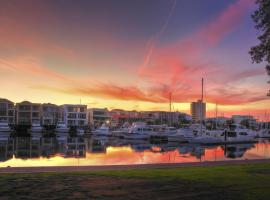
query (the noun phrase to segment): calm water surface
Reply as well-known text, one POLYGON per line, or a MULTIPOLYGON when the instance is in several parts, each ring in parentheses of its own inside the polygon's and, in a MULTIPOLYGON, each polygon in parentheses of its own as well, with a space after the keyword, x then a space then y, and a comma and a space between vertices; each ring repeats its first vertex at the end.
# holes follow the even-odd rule
POLYGON ((40 140, 34 140, 30 138, 15 138, 4 141, 0 141, 0 167, 48 166, 74 166, 97 165, 115 165, 138 164, 161 163, 177 163, 192 162, 215 161, 238 159, 255 159, 270 158, 270 145, 269 140, 261 140, 259 143, 249 144, 220 145, 212 146, 172 143, 152 144, 146 141, 130 141, 113 138, 104 138, 92 137, 90 138, 69 138, 66 140, 58 141, 53 138, 43 138, 40 140))

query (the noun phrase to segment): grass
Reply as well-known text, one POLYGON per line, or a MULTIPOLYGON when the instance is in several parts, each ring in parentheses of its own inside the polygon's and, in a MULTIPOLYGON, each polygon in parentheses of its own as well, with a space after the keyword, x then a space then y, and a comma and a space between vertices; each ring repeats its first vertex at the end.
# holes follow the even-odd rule
POLYGON ((187 167, 172 169, 147 169, 133 170, 111 171, 71 172, 65 173, 50 173, 28 174, 0 174, 0 199, 120 199, 193 199, 211 199, 257 199, 269 199, 270 193, 270 164, 251 164, 249 165, 217 166, 201 167, 187 167))

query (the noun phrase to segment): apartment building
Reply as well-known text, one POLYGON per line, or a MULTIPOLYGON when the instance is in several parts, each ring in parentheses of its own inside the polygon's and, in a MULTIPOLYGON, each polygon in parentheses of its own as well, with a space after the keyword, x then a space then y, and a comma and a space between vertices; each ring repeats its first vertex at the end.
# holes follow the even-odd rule
POLYGON ((58 121, 60 116, 59 111, 59 106, 58 106, 54 104, 46 103, 48 104, 42 104, 42 109, 41 124, 47 126, 56 125, 58 121))
POLYGON ((202 102, 203 101, 199 100, 196 102, 192 102, 191 105, 190 110, 192 118, 193 121, 198 122, 199 122, 205 119, 206 117, 206 103, 202 102))
POLYGON ((75 104, 67 104, 60 106, 60 120, 66 124, 70 127, 71 126, 82 127, 87 125, 87 105, 75 104))
POLYGON ((41 104, 37 103, 32 103, 28 101, 22 101, 24 102, 18 103, 16 105, 16 124, 19 125, 25 125, 40 124, 41 122, 41 104))
POLYGON ((0 122, 5 122, 11 124, 11 125, 15 123, 15 110, 14 103, 11 101, 6 99, 0 98, 0 122))
POLYGON ((87 112, 88 124, 92 126, 98 126, 102 125, 102 124, 107 122, 107 123, 111 122, 111 117, 109 112, 107 108, 91 108, 86 110, 88 111, 87 112))

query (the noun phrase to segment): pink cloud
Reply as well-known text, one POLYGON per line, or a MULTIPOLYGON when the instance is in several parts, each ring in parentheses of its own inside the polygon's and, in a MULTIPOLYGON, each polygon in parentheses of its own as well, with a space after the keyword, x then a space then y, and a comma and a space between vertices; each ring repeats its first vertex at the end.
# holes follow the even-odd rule
MULTIPOLYGON (((176 93, 180 90, 187 100, 188 99, 199 98, 199 86, 201 77, 210 77, 215 83, 211 83, 210 89, 215 85, 219 87, 226 87, 229 82, 238 80, 249 77, 260 75, 262 74, 262 70, 255 69, 246 71, 234 70, 234 72, 226 70, 226 68, 220 64, 209 61, 205 61, 203 54, 210 48, 214 47, 228 35, 234 31, 255 2, 252 0, 239 0, 230 5, 218 15, 215 19, 204 25, 198 30, 192 34, 176 43, 154 49, 150 39, 150 45, 149 52, 147 52, 143 65, 140 66, 138 70, 138 74, 149 81, 154 85, 160 85, 160 88, 166 88, 167 92, 172 91, 176 93), (193 89, 192 94, 189 90, 193 89)), ((219 96, 210 93, 208 101, 212 101, 219 96)), ((237 92, 242 93, 241 88, 237 92)), ((176 98, 180 101, 184 98, 176 98)), ((252 101, 255 99, 251 98, 248 100, 252 101)), ((237 101, 232 101, 234 105, 237 101)))

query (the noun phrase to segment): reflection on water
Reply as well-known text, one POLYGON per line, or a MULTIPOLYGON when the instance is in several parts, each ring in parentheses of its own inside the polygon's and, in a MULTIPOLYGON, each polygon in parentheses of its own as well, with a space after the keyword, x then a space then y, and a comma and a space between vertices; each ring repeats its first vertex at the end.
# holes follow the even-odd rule
POLYGON ((170 163, 193 162, 212 161, 236 159, 255 159, 270 158, 270 145, 267 139, 255 144, 237 144, 209 146, 190 144, 168 143, 156 144, 152 144, 146 141, 130 141, 113 138, 105 138, 91 137, 89 138, 62 138, 62 140, 57 140, 54 138, 42 138, 39 140, 28 138, 12 138, 0 141, 0 167, 42 166, 62 166, 97 165, 141 164, 154 163, 170 163))

